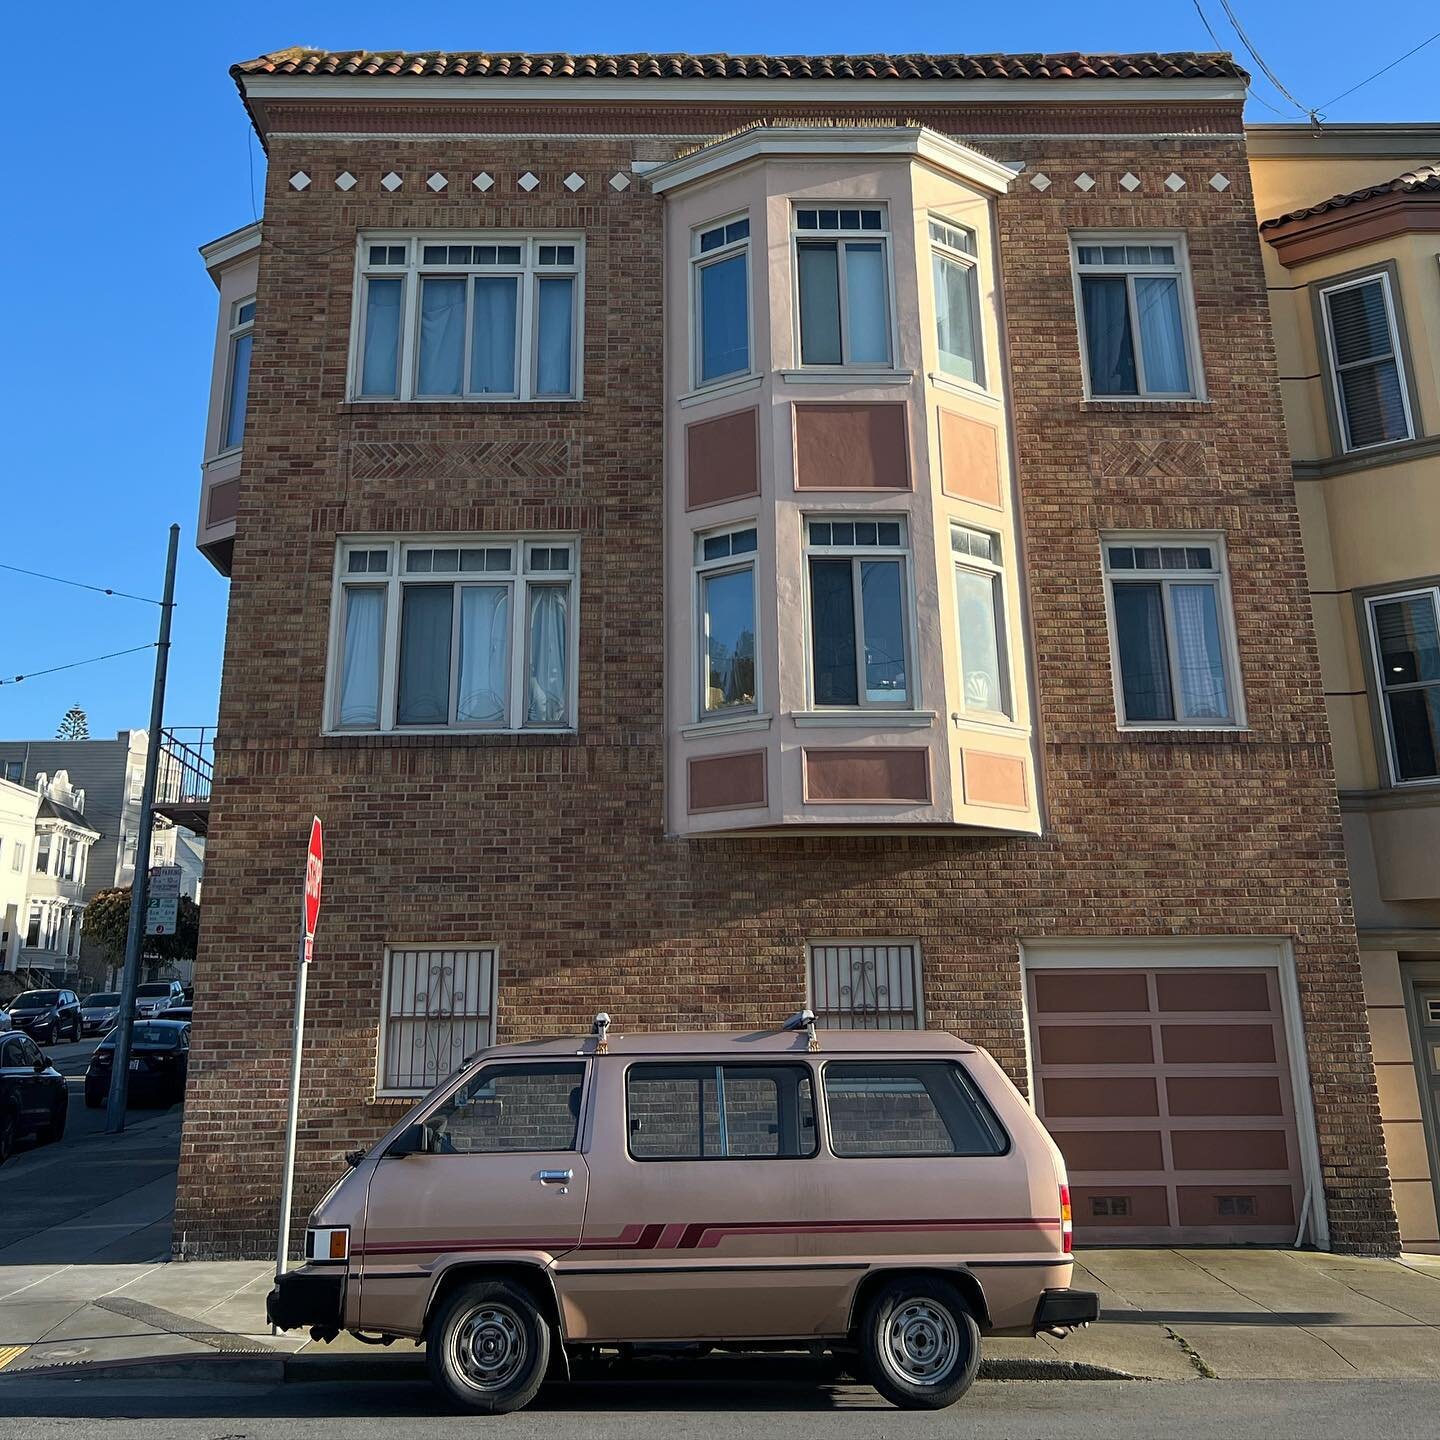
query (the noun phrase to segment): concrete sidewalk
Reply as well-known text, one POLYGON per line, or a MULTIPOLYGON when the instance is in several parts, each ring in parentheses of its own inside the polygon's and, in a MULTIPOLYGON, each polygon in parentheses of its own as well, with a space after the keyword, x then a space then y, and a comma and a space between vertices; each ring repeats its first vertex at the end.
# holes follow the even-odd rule
MULTIPOLYGON (((1245 1379, 1432 1378, 1440 1374, 1440 1259, 1368 1260, 1291 1250, 1087 1250, 1078 1257, 1074 1285, 1100 1292, 1104 1317, 1099 1325, 1065 1340, 998 1339, 986 1342, 987 1373, 1001 1377, 1076 1378, 1118 1374, 1164 1380, 1245 1379)), ((300 1335, 271 1337, 263 1315, 273 1267, 260 1261, 139 1264, 33 1264, 0 1266, 0 1369, 6 1377, 37 1371, 149 1362, 202 1362, 241 1355, 272 1364, 277 1378, 287 1356, 297 1356, 288 1373, 325 1368, 330 1357, 365 1354, 379 1371, 417 1353, 408 1343, 381 1352, 343 1336, 331 1346, 317 1346, 300 1335)))

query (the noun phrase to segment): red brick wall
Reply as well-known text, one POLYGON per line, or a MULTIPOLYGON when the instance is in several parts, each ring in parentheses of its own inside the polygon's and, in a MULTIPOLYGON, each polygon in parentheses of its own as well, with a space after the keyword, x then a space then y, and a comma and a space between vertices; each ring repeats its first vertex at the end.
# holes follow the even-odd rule
POLYGON ((640 182, 618 195, 606 184, 647 142, 272 139, 249 420, 239 512, 176 1235, 183 1254, 263 1254, 275 1220, 303 843, 312 812, 327 823, 326 897, 311 977, 296 1222, 336 1174, 341 1154, 390 1125, 404 1105, 372 1099, 385 943, 498 944, 501 1038, 577 1029, 602 1007, 624 1028, 747 1027, 779 1020, 803 1000, 809 939, 901 935, 921 944, 928 1022, 987 1046, 1022 1081, 1025 1051, 1017 943, 1024 937, 1289 936, 1298 964, 1332 1235, 1345 1249, 1393 1251, 1395 1240, 1317 662, 1242 141, 1213 135, 1194 139, 1007 141, 992 148, 1052 177, 1043 196, 1022 177, 999 207, 1048 826, 1043 838, 928 836, 672 840, 663 834, 660 203, 640 182), (579 733, 572 737, 320 737, 334 538, 349 531, 507 531, 524 527, 582 532, 579 733), (344 387, 357 227, 583 227, 586 234, 585 401, 578 405, 346 405, 344 387), (1110 528, 1219 528, 1227 539, 1250 729, 1215 736, 1121 735, 1116 726, 1096 532, 1110 528), (1082 402, 1066 226, 1184 226, 1190 241, 1210 402, 1137 408, 1082 402), (514 183, 528 168, 544 182, 529 198, 514 183), (1177 198, 1160 186, 1172 168, 1189 182, 1177 198), (1128 168, 1145 181, 1133 199, 1117 183, 1128 168), (498 181, 482 198, 468 179, 483 169, 498 181), (434 169, 452 177, 438 198, 423 183, 434 169), (559 184, 574 169, 588 180, 577 198, 559 184), (1072 182, 1083 169, 1100 181, 1087 199, 1072 182), (377 182, 392 167, 406 182, 391 196, 377 182), (332 181, 347 168, 361 179, 347 196, 332 181), (287 178, 303 167, 313 185, 297 194, 287 178), (1205 181, 1219 169, 1233 184, 1219 195, 1205 181))

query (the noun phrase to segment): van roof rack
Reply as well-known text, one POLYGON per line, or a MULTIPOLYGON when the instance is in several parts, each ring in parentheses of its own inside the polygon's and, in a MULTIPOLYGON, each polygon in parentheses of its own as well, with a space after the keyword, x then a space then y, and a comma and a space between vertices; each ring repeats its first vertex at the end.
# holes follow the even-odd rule
POLYGON ((592 1023, 592 1032, 597 1039, 596 1054, 608 1054, 608 1031, 611 1024, 611 1019, 608 1013, 601 1011, 596 1014, 592 1023))
POLYGON ((805 1030, 808 1035, 808 1050, 814 1052, 819 1051, 820 1047, 816 1033, 816 1017, 813 1011, 808 1008, 803 1008, 787 1019, 782 1027, 783 1031, 794 1031, 805 1030))

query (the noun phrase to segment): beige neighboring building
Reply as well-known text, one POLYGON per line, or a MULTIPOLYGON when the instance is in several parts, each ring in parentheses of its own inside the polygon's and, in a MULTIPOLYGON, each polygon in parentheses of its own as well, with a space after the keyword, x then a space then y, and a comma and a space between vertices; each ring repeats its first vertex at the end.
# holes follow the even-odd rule
POLYGON ((40 797, 37 792, 13 781, 0 778, 0 974, 15 970, 24 935, 36 820, 40 797))
POLYGON ((1351 876, 1382 1117, 1403 1244, 1409 1250, 1440 1252, 1440 736, 1440 125, 1341 125, 1316 133, 1307 126, 1256 126, 1250 130, 1250 155, 1323 675, 1351 876))

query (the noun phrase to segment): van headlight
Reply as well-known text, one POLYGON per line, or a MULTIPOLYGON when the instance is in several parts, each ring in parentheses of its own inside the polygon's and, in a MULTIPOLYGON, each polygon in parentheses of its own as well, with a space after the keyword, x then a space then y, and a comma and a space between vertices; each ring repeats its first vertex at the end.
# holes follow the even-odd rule
POLYGON ((349 1259, 349 1227, 313 1227, 307 1229, 304 1254, 307 1261, 319 1263, 344 1262, 349 1259))

